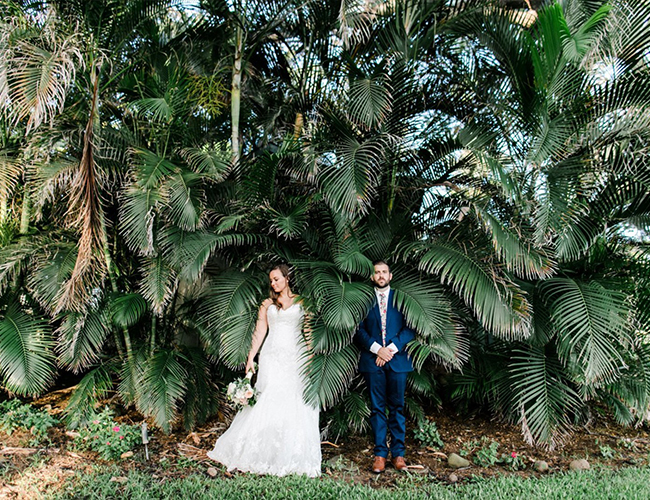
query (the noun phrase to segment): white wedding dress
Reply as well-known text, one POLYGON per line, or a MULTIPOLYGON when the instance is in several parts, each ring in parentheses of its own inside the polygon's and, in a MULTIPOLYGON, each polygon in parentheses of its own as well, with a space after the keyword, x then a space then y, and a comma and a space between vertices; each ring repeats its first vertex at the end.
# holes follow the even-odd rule
POLYGON ((235 417, 230 427, 217 441, 214 448, 208 455, 212 459, 226 465, 229 471, 236 469, 241 471, 282 476, 289 474, 302 474, 312 477, 319 476, 321 469, 321 456, 319 426, 319 409, 304 403, 303 396, 305 383, 301 374, 301 368, 305 360, 305 345, 302 336, 303 311, 300 303, 295 303, 284 311, 271 304, 267 309, 268 333, 260 353, 258 376, 256 385, 259 395, 254 407, 244 407, 235 417))

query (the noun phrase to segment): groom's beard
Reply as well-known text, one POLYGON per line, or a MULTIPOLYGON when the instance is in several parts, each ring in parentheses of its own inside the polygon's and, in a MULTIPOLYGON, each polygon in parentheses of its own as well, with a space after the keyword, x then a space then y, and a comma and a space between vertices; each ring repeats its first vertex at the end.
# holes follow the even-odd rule
POLYGON ((378 291, 382 292, 386 290, 388 287, 390 282, 388 281, 381 285, 379 283, 375 283, 375 287, 378 291))

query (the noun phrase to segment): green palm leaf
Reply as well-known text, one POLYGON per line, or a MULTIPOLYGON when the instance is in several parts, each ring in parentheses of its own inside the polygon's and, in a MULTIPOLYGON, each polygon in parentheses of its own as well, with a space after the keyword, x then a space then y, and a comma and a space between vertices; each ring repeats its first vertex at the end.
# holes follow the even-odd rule
POLYGON ((261 278, 262 273, 257 273, 230 271, 219 275, 211 280, 206 295, 201 301, 198 312, 199 322, 202 328, 203 341, 206 345, 209 352, 214 353, 218 347, 220 357, 228 367, 235 368, 243 364, 250 349, 252 336, 261 302, 263 282, 261 278))
POLYGON ((76 245, 70 243, 68 244, 58 244, 45 247, 35 260, 32 270, 28 277, 28 282, 34 296, 42 306, 51 313, 56 309, 60 297, 65 283, 71 276, 77 259, 78 251, 76 245))
POLYGON ((167 262, 163 258, 161 254, 155 257, 145 259, 144 264, 141 270, 142 278, 139 284, 139 292, 149 303, 153 312, 157 315, 162 315, 165 307, 172 298, 178 284, 178 280, 176 275, 167 262))
POLYGON ((439 242, 419 245, 425 252, 419 257, 419 269, 429 273, 438 275, 443 283, 448 283, 472 309, 485 328, 495 334, 510 339, 529 336, 529 304, 522 292, 515 286, 496 274, 493 270, 483 265, 461 248, 452 243, 439 242))
POLYGON ((305 361, 304 372, 308 381, 305 397, 307 403, 325 408, 335 405, 348 386, 357 369, 358 357, 358 351, 353 345, 349 345, 340 351, 326 354, 315 354, 312 358, 305 361))
POLYGON ((146 312, 148 308, 147 302, 143 296, 137 293, 131 293, 127 294, 116 294, 111 296, 110 305, 110 311, 112 323, 122 328, 129 328, 138 323, 146 312))
POLYGON ((75 373, 79 373, 99 359, 105 341, 109 333, 110 322, 105 311, 101 309, 83 313, 67 312, 60 326, 55 333, 58 338, 56 350, 59 356, 59 364, 75 373))
POLYGON ((71 395, 68 403, 64 411, 66 418, 69 427, 74 428, 84 424, 94 412, 95 403, 107 396, 114 386, 111 371, 108 366, 100 366, 93 369, 86 374, 77 385, 71 395))
POLYGON ((552 320, 558 335, 558 351, 561 359, 572 364, 582 373, 587 384, 592 384, 612 381, 618 374, 623 361, 619 350, 628 348, 631 344, 629 318, 630 320, 630 306, 625 295, 619 291, 606 288, 596 281, 586 283, 567 278, 552 278, 541 283, 539 288, 551 312, 552 320))
POLYGON ((9 391, 22 395, 36 396, 40 394, 52 383, 56 371, 54 361, 54 345, 49 326, 46 320, 26 313, 16 304, 12 302, 0 316, 0 374, 2 382, 9 391))
POLYGON ((385 145, 383 138, 372 138, 362 142, 351 136, 347 136, 341 140, 337 149, 333 154, 335 160, 323 166, 319 178, 319 182, 326 200, 335 211, 352 214, 357 213, 366 213, 373 197, 376 193, 377 185, 381 171, 381 162, 385 145))
POLYGON ((142 368, 142 374, 137 391, 136 405, 143 414, 152 417, 155 422, 166 433, 170 433, 172 425, 177 418, 179 406, 187 391, 187 371, 180 362, 187 361, 179 352, 172 350, 163 350, 146 359, 142 368))
POLYGON ((556 359, 547 355, 542 348, 531 347, 525 350, 515 350, 511 358, 510 367, 512 391, 515 395, 519 420, 525 438, 530 444, 541 443, 550 449, 558 445, 567 435, 569 431, 569 417, 572 412, 576 412, 581 406, 578 394, 568 385, 561 363, 556 359))
POLYGON ((350 87, 349 93, 350 105, 350 118, 368 129, 379 127, 391 111, 391 90, 385 78, 379 77, 367 78, 354 81, 350 87))

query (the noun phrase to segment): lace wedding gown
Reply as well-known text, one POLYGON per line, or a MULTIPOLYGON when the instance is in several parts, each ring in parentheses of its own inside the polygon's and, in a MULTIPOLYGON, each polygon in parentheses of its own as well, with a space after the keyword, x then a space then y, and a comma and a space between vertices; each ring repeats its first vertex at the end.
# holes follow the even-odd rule
POLYGON ((218 439, 213 450, 208 453, 209 457, 227 466, 229 471, 236 469, 241 471, 282 476, 289 474, 303 474, 313 477, 320 475, 321 458, 318 408, 307 405, 303 399, 304 382, 301 373, 305 349, 301 331, 303 312, 300 303, 295 303, 285 310, 272 305, 267 310, 268 334, 260 353, 258 375, 256 388, 259 392, 258 400, 253 407, 245 407, 237 414, 228 430, 218 439))

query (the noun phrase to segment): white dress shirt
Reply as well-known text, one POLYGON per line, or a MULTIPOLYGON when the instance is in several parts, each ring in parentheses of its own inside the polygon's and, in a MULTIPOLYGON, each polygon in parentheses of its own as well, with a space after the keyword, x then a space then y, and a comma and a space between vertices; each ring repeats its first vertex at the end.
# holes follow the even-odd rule
MULTIPOLYGON (((374 288, 376 296, 377 304, 380 304, 380 293, 384 293, 386 296, 387 305, 390 291, 390 286, 386 286, 384 289, 380 290, 376 287, 374 288)), ((370 347, 370 351, 374 354, 376 354, 382 346, 378 342, 374 342, 370 347)), ((398 349, 393 342, 386 347, 394 354, 398 352, 398 349)))

